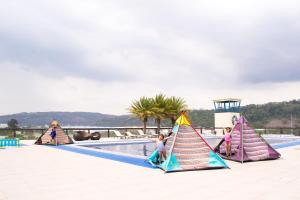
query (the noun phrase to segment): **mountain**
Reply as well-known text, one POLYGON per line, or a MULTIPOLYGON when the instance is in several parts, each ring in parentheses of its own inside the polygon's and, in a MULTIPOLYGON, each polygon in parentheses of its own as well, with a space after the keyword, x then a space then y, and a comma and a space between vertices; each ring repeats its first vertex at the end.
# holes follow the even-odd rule
MULTIPOLYGON (((142 126, 142 124, 139 120, 134 118, 129 115, 110 115, 98 113, 86 112, 35 112, 33 113, 22 113, 0 116, 0 124, 6 124, 11 119, 17 119, 20 126, 34 127, 48 125, 53 119, 57 119, 61 124, 63 126, 112 126, 116 127, 127 126, 142 126)), ((241 112, 251 123, 256 128, 261 128, 266 127, 270 128, 283 127, 290 127, 291 121, 291 115, 292 115, 294 127, 300 127, 300 100, 292 100, 294 101, 282 102, 273 102, 265 104, 257 105, 252 104, 241 107, 241 112)), ((214 110, 191 110, 189 114, 193 125, 195 126, 212 127, 214 126, 214 110)), ((170 126, 169 120, 164 120, 162 123, 163 126, 170 126)), ((150 120, 148 125, 154 125, 154 120, 150 120)))
POLYGON ((0 124, 5 124, 11 119, 17 119, 20 126, 34 127, 47 125, 54 119, 58 120, 62 126, 127 126, 140 125, 139 120, 133 118, 129 115, 123 115, 119 116, 115 115, 110 115, 98 113, 86 112, 34 112, 32 113, 21 113, 9 115, 0 116, 0 124))

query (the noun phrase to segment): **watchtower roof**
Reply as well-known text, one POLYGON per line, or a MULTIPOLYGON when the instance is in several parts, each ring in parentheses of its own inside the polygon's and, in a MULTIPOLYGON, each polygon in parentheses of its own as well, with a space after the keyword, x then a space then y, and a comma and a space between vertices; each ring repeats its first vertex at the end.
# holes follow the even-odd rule
POLYGON ((241 102, 241 99, 235 98, 226 98, 222 99, 216 99, 212 101, 216 102, 220 102, 218 103, 227 102, 241 102))

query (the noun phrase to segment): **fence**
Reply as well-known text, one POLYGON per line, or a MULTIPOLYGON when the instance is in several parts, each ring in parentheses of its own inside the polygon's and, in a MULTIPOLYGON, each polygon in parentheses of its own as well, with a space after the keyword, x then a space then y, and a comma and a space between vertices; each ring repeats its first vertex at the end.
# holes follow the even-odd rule
MULTIPOLYGON (((117 137, 112 130, 117 130, 121 132, 121 133, 125 135, 127 131, 128 131, 138 136, 137 130, 143 130, 143 127, 102 127, 84 128, 62 128, 66 134, 72 136, 78 131, 85 131, 89 133, 100 132, 101 137, 117 137)), ((5 138, 18 138, 22 140, 36 140, 39 136, 48 130, 45 128, 24 128, 16 129, 0 128, 0 138, 4 139, 5 138)), ((288 135, 293 135, 300 136, 300 127, 292 128, 288 128, 284 127, 282 128, 264 128, 256 129, 256 133, 257 132, 262 135, 265 134, 288 135)), ((216 135, 216 130, 220 129, 222 130, 225 128, 219 127, 194 127, 198 132, 204 135, 216 135)), ((171 127, 161 127, 161 132, 166 133, 171 130, 171 127)), ((150 132, 150 130, 157 131, 157 127, 147 127, 147 132, 150 132)))

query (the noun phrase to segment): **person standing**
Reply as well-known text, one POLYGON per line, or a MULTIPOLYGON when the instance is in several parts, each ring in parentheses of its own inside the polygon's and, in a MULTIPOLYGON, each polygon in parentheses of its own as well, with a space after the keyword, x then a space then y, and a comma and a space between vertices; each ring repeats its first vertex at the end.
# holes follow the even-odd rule
POLYGON ((231 129, 230 127, 226 127, 225 132, 225 134, 224 138, 225 142, 226 154, 227 158, 230 158, 231 156, 231 129))

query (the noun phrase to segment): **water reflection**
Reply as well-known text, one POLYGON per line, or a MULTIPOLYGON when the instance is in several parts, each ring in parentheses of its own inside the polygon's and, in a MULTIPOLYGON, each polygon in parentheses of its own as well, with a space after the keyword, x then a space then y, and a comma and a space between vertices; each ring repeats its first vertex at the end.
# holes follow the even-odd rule
POLYGON ((147 151, 146 144, 144 144, 143 147, 143 152, 144 156, 147 156, 147 151))

